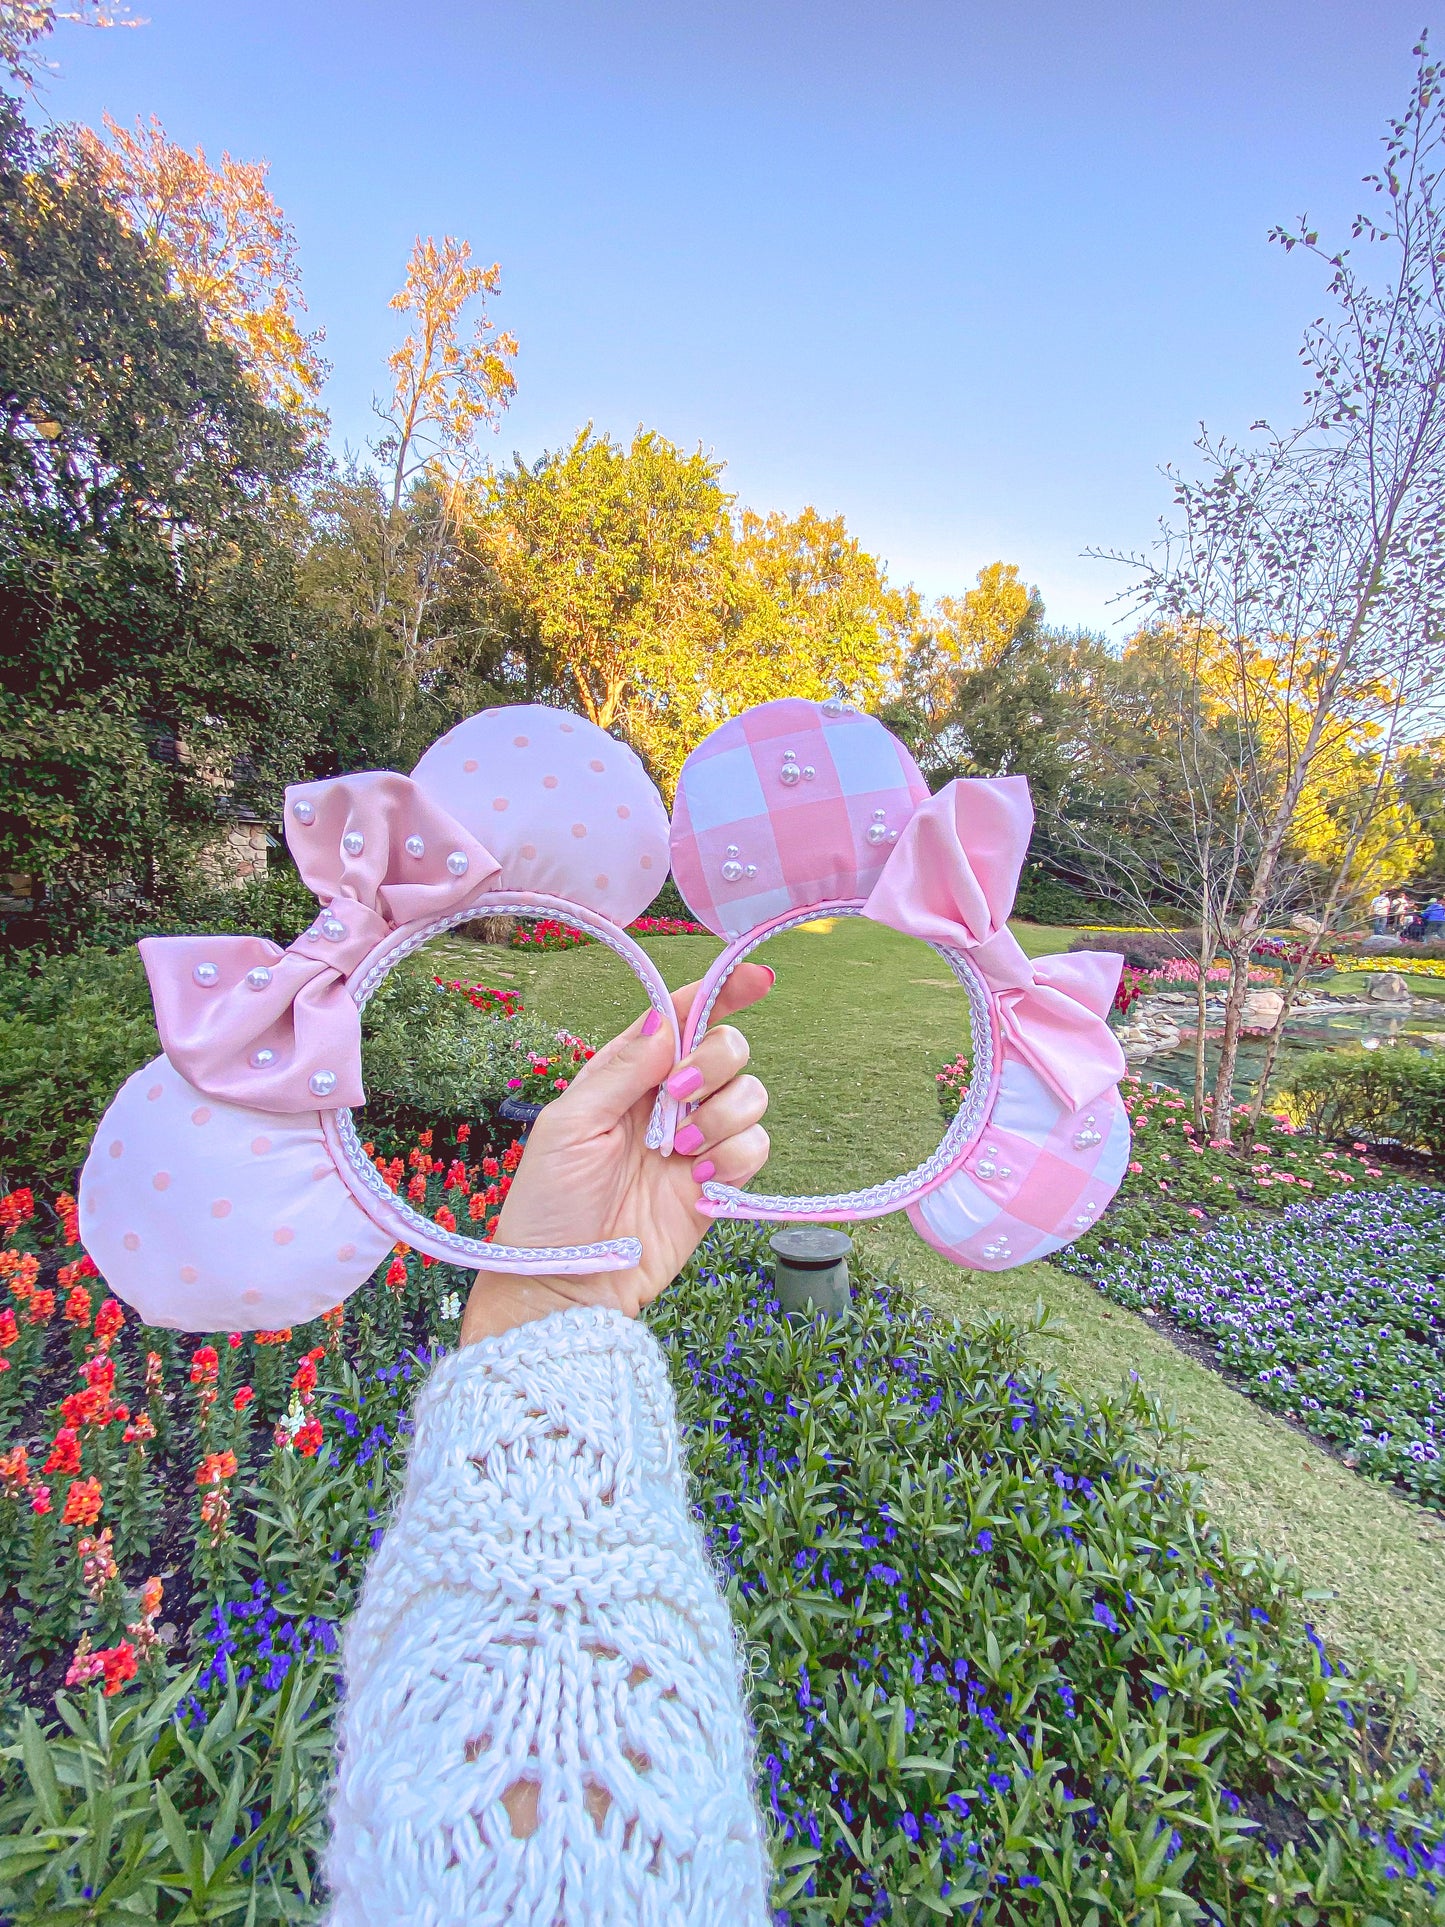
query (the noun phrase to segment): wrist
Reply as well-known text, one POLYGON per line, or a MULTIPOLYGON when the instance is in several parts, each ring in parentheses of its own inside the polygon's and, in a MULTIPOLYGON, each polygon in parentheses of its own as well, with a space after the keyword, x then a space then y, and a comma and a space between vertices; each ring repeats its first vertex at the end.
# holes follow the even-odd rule
POLYGON ((461 1321, 459 1344, 466 1345, 502 1335, 518 1326, 583 1306, 615 1310, 634 1317, 636 1306, 625 1301, 609 1273, 575 1277, 478 1272, 461 1321))

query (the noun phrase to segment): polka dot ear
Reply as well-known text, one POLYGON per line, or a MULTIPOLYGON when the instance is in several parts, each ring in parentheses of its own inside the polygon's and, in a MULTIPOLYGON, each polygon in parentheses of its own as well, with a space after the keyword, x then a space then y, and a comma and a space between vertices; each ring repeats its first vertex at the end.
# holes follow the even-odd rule
POLYGON ((841 703, 787 698, 759 706, 721 725, 686 760, 679 779, 671 835, 671 863, 678 887, 700 921, 720 936, 732 938, 799 908, 867 897, 899 835, 929 791, 907 750, 882 724, 841 703))
POLYGON ((488 711, 465 720, 425 752, 412 773, 413 779, 496 857, 502 867, 496 890, 523 890, 563 898, 596 911, 623 928, 650 904, 668 873, 668 819, 660 795, 634 752, 585 719, 545 706, 521 705, 488 711))
POLYGON ((344 1300, 368 1278, 390 1249, 393 1238, 370 1220, 344 1184, 327 1149, 318 1113, 268 1114, 205 1098, 161 1056, 132 1076, 106 1112, 82 1173, 80 1195, 81 1238, 111 1289, 151 1324, 188 1331, 274 1329, 309 1321, 344 1300))

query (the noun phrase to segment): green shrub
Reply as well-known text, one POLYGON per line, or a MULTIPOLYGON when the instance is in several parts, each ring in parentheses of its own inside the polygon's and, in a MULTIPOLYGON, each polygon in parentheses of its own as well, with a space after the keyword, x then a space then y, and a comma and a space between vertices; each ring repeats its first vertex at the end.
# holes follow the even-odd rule
POLYGON ((1013 913, 1023 919, 1046 924, 1071 926, 1085 921, 1093 905, 1082 894, 1036 864, 1027 864, 1023 870, 1016 895, 1013 913))
POLYGON ((1089 933, 1078 937, 1069 945, 1070 951, 1097 951, 1121 954, 1128 965, 1141 970, 1152 970, 1178 958, 1198 959, 1201 933, 1198 929, 1181 928, 1167 933, 1163 931, 1116 931, 1089 933))
POLYGON ((285 947, 317 916, 317 901, 291 866, 280 863, 263 876, 227 886, 199 881, 156 902, 94 899, 90 901, 57 900, 22 915, 6 918, 0 932, 0 948, 15 950, 23 945, 38 952, 72 954, 92 948, 116 951, 131 947, 142 936, 189 933, 263 935, 285 947))
POLYGON ((673 876, 668 874, 657 894, 642 914, 654 918, 670 917, 682 920, 694 920, 694 912, 685 902, 673 876))
POLYGON ((1362 1046, 1314 1052, 1297 1060, 1281 1084, 1279 1095, 1294 1122, 1319 1137, 1336 1140, 1390 1140, 1438 1158, 1445 1157, 1445 1057, 1399 1048, 1365 1051, 1362 1046))
POLYGON ((544 1103, 559 1093, 556 1080, 574 1074, 577 1050, 591 1051, 550 1023, 519 1008, 513 1016, 475 1010, 464 996, 441 988, 424 958, 401 966, 387 979, 363 1015, 363 1074, 368 1098, 363 1123, 368 1132, 480 1118, 509 1097, 544 1103), (548 1075, 533 1075, 532 1062, 549 1059, 548 1075))
POLYGON ((6 1185, 26 1184, 47 1189, 70 1189, 102 1111, 128 1076, 160 1049, 141 958, 131 949, 117 954, 91 947, 68 957, 17 956, 0 969, 0 1172, 6 1185))

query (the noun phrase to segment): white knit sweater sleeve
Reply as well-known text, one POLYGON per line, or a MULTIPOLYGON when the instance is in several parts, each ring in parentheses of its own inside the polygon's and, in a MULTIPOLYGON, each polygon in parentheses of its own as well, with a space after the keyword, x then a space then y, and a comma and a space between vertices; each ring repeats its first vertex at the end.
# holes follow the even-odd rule
POLYGON ((768 1874, 760 1823, 751 1792, 751 1751, 730 1621, 688 1506, 672 1397, 660 1348, 644 1327, 614 1312, 580 1309, 531 1323, 448 1356, 420 1395, 406 1491, 371 1567, 344 1642, 346 1682, 327 1874, 333 1898, 329 1927, 700 1927, 766 1927, 768 1874))

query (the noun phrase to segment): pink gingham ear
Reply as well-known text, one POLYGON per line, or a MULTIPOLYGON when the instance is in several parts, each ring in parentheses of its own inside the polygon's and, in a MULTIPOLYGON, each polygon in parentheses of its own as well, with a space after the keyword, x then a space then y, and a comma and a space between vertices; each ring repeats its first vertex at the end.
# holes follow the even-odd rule
POLYGON ((461 723, 425 752, 412 773, 415 783, 498 857, 497 889, 533 892, 581 904, 624 928, 654 899, 667 874, 668 820, 660 794, 633 751, 584 718, 537 704, 486 711, 461 723))
POLYGON ((872 889, 904 827, 929 791, 905 747, 879 722, 839 702, 786 698, 758 706, 722 724, 686 759, 679 777, 671 835, 672 869, 680 891, 700 921, 721 937, 737 938, 796 909, 863 897, 872 889))

